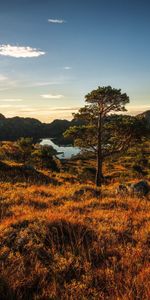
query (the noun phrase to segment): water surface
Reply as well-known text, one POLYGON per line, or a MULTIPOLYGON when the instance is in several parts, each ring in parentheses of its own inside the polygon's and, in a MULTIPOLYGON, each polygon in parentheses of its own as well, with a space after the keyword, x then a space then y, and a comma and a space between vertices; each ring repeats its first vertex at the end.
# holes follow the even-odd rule
POLYGON ((60 154, 55 155, 60 159, 69 159, 73 156, 78 154, 80 151, 81 150, 77 147, 69 146, 59 146, 54 143, 54 139, 41 139, 43 140, 39 143, 42 145, 48 145, 53 147, 56 151, 60 153, 60 154))

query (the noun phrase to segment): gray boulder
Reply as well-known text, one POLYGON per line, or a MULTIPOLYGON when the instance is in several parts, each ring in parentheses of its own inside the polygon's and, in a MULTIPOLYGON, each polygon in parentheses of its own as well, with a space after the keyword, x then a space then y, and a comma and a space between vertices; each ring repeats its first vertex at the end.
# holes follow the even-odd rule
POLYGON ((144 196, 148 195, 148 194, 150 191, 150 187, 147 181, 139 181, 139 182, 132 184, 131 183, 130 189, 131 193, 135 194, 139 196, 144 196))

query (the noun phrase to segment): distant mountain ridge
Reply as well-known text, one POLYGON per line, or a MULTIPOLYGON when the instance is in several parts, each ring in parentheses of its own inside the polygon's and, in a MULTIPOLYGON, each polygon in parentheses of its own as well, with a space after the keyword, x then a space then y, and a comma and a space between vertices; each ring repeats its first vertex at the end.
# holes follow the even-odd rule
POLYGON ((79 125, 80 123, 79 121, 71 120, 73 121, 63 120, 58 120, 60 119, 55 120, 48 124, 42 122, 34 118, 28 118, 18 117, 18 116, 10 118, 6 118, 4 115, 0 114, 0 140, 16 140, 20 138, 21 137, 31 137, 34 139, 45 138, 49 137, 54 138, 56 137, 64 142, 68 142, 70 141, 65 141, 63 137, 63 132, 69 128, 70 126, 79 125))
POLYGON ((141 119, 145 119, 145 120, 150 127, 150 110, 148 110, 144 112, 137 115, 137 117, 141 119))
MULTIPOLYGON (((67 143, 65 144, 72 142, 72 140, 63 138, 63 134, 69 127, 77 125, 83 124, 83 121, 71 120, 72 121, 56 119, 50 123, 43 123, 40 121, 34 118, 28 118, 30 117, 25 118, 16 116, 17 117, 7 118, 2 114, 0 114, 0 140, 16 140, 20 138, 21 137, 32 137, 33 139, 48 138, 48 137, 57 139, 58 143, 67 143)), ((142 119, 147 123, 148 127, 150 127, 150 110, 149 110, 137 115, 136 117, 142 119)))

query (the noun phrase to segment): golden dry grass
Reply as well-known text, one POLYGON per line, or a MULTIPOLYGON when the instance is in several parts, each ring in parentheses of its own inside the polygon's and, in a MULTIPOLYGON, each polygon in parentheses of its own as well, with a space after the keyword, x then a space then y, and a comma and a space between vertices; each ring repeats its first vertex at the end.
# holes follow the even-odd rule
POLYGON ((114 192, 116 183, 103 188, 103 196, 99 198, 94 186, 90 183, 83 185, 78 182, 76 176, 65 173, 58 174, 45 172, 33 182, 28 174, 29 181, 23 175, 16 180, 11 179, 12 174, 0 183, 0 299, 7 300, 16 299, 35 300, 84 299, 137 300, 150 300, 150 265, 150 200, 146 199, 116 196, 114 192), (46 178, 50 178, 44 183, 39 181, 46 178))

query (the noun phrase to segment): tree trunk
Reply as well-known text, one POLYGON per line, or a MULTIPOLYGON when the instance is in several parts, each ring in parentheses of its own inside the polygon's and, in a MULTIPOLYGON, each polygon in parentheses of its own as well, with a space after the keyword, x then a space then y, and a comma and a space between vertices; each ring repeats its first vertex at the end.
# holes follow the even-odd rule
POLYGON ((102 183, 103 176, 102 171, 103 160, 102 155, 102 144, 101 146, 102 138, 102 116, 100 112, 98 120, 98 141, 97 158, 97 166, 96 181, 96 185, 97 187, 101 187, 102 183))

